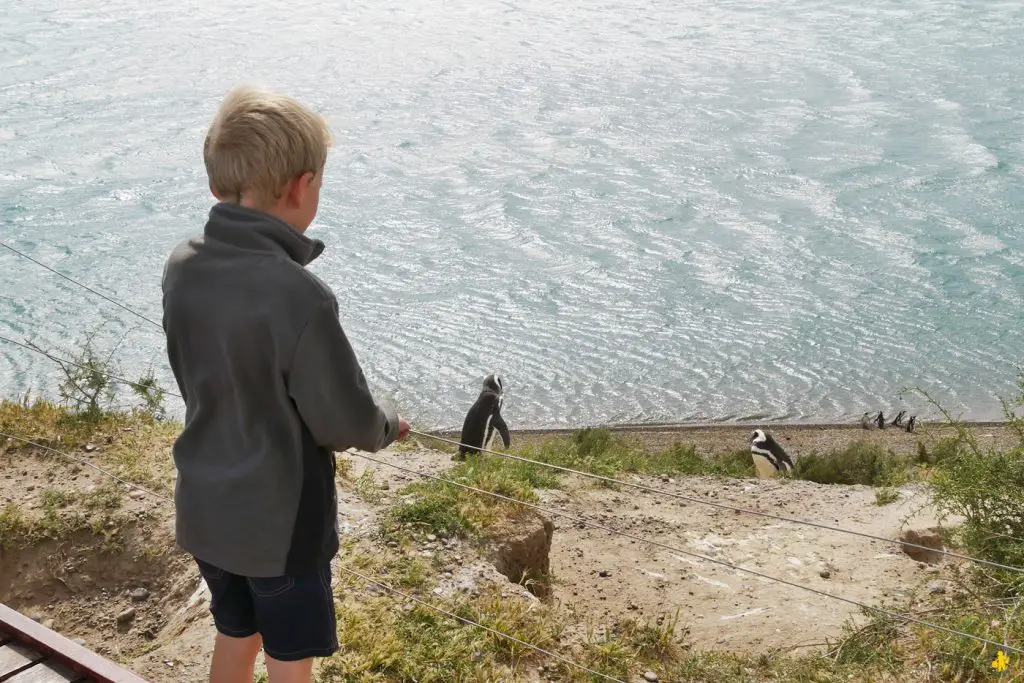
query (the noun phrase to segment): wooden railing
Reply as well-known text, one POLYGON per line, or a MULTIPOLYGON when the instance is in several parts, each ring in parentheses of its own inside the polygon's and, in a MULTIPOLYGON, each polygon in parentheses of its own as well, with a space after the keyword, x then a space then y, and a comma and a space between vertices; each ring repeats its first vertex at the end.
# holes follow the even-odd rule
POLYGON ((0 603, 0 683, 147 683, 144 679, 13 610, 0 603))

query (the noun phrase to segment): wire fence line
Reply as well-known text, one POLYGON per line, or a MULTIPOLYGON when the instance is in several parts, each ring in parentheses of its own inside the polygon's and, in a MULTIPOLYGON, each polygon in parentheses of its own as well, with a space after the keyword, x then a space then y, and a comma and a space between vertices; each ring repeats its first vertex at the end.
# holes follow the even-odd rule
MULTIPOLYGON (((619 531, 570 514, 552 510, 432 475, 405 469, 409 473, 439 481, 536 509, 551 515, 565 518, 633 540, 649 544, 760 577, 764 579, 803 590, 928 628, 991 645, 1022 655, 1024 650, 895 612, 871 606, 736 565, 671 546, 657 541, 619 531)), ((478 449, 492 455, 550 469, 689 502, 840 533, 850 534, 878 541, 923 549, 972 562, 1024 574, 1023 569, 947 551, 806 520, 786 517, 694 498, 646 486, 487 449, 478 449)), ((560 660, 576 668, 609 680, 618 680, 591 670, 563 657, 472 621, 463 618, 395 590, 387 585, 343 568, 349 573, 376 584, 387 591, 413 600, 450 617, 560 660)), ((0 433, 0 437, 16 440, 57 454, 91 468, 110 478, 173 505, 172 499, 125 480, 83 458, 79 458, 49 446, 14 435, 0 433)), ((163 325, 108 296, 64 274, 1 241, 1 246, 18 255, 164 331, 163 325)), ((41 354, 57 363, 85 367, 78 363, 57 357, 33 346, 0 336, 0 340, 41 354)), ((409 430, 415 435, 462 447, 460 442, 420 431, 409 430)), ((104 372, 109 379, 136 387, 141 384, 104 372)), ((356 453, 360 456, 386 466, 403 468, 356 453)), ((164 392, 180 398, 179 394, 164 392)))
POLYGON ((440 608, 424 600, 398 590, 385 583, 344 567, 340 567, 340 570, 379 587, 392 594, 433 610, 458 621, 481 629, 544 655, 558 660, 582 671, 606 680, 618 683, 625 683, 624 681, 594 670, 563 656, 525 641, 440 608))
MULTIPOLYGON (((0 335, 0 341, 37 353, 49 359, 62 366, 70 366, 94 372, 103 376, 110 380, 135 388, 142 389, 149 388, 144 384, 118 376, 108 372, 104 372, 97 369, 75 361, 57 356, 53 354, 26 342, 21 342, 5 336, 0 335)), ((162 390, 164 394, 181 398, 181 395, 169 390, 162 390)))
MULTIPOLYGON (((710 501, 605 476, 543 462, 488 449, 478 449, 483 452, 503 458, 597 480, 605 483, 634 489, 687 502, 794 524, 802 525, 838 533, 843 533, 895 545, 923 550, 974 563, 1017 573, 1024 573, 1024 569, 955 552, 859 531, 792 517, 777 515, 747 508, 710 501)), ((0 340, 42 355, 58 363, 85 368, 82 364, 55 356, 39 348, 0 335, 0 340)), ((455 440, 411 429, 410 434, 458 446, 465 445, 455 440)), ((134 387, 141 387, 139 383, 107 373, 107 378, 134 387)), ((180 394, 170 391, 164 391, 169 395, 181 398, 180 394)))
MULTIPOLYGON (((896 545, 920 549, 971 562, 1017 573, 1024 573, 1024 569, 953 552, 904 541, 802 519, 777 515, 760 511, 701 499, 614 478, 587 472, 484 448, 478 450, 498 457, 596 480, 606 484, 621 486, 694 504, 702 505, 779 521, 803 525, 833 532, 852 535, 896 545)), ((415 430, 410 430, 411 434, 459 446, 466 446, 457 441, 415 430)))
MULTIPOLYGON (((937 549, 922 545, 812 521, 792 517, 776 515, 755 510, 703 500, 634 483, 532 460, 487 449, 479 449, 494 455, 585 477, 687 502, 775 520, 817 528, 828 531, 853 535, 878 541, 937 553, 954 558, 1017 573, 1024 573, 1024 569, 969 556, 944 549, 937 549)), ((85 285, 20 251, 0 241, 0 245, 20 256, 108 301, 163 330, 162 325, 112 298, 85 285)), ((424 432, 410 430, 412 434, 459 446, 465 445, 456 441, 424 432)), ((0 339, 40 353, 59 363, 66 362, 41 350, 0 336, 0 339)), ((110 375, 111 379, 133 386, 140 386, 135 382, 110 375)), ((166 394, 182 398, 180 394, 165 390, 166 394)))
POLYGON ((0 246, 31 262, 57 276, 80 287, 148 323, 159 328, 163 333, 163 325, 156 321, 123 304, 111 297, 39 261, 34 258, 2 241, 0 241, 0 246))
MULTIPOLYGON (((400 596, 467 625, 475 627, 561 662, 587 673, 615 683, 627 683, 620 680, 589 668, 557 653, 524 641, 516 637, 461 616, 428 602, 397 590, 387 584, 344 567, 339 567, 342 571, 378 586, 391 594, 400 596)), ((71 462, 88 467, 113 480, 133 489, 137 489, 156 499, 159 504, 169 504, 173 509, 175 505, 173 499, 120 477, 85 458, 79 457, 36 441, 0 431, 0 437, 20 442, 61 456, 71 462)))
POLYGON ((973 640, 985 644, 996 646, 1024 655, 1024 650, 917 618, 911 615, 904 614, 868 605, 864 603, 773 576, 726 561, 690 551, 642 536, 621 531, 612 527, 591 521, 582 517, 559 511, 427 473, 419 472, 349 449, 348 453, 375 463, 424 478, 455 486, 476 493, 519 505, 556 517, 560 517, 588 527, 608 532, 616 536, 647 544, 758 577, 765 580, 795 588, 826 598, 846 603, 868 611, 884 615, 897 620, 916 624, 920 626, 973 640))

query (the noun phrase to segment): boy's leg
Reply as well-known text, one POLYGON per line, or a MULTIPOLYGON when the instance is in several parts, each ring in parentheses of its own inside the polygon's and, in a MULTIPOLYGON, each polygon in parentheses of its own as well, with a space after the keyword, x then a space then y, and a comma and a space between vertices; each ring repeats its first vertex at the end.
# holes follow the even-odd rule
POLYGON ((312 657, 296 661, 279 661, 267 655, 265 660, 270 683, 309 683, 312 679, 312 670, 314 661, 312 657))
POLYGON ((236 638, 217 633, 210 674, 210 683, 251 683, 254 678, 254 669, 255 661, 262 644, 261 638, 258 634, 242 638, 236 638))
POLYGON ((210 609, 218 631, 210 674, 210 683, 252 683, 255 660, 261 645, 261 637, 257 631, 254 608, 246 579, 196 559, 201 574, 211 593, 210 609))
POLYGON ((307 683, 311 681, 314 658, 331 656, 338 648, 336 618, 329 560, 325 560, 319 569, 308 574, 269 578, 248 578, 248 585, 253 601, 258 629, 262 637, 270 683, 307 683))

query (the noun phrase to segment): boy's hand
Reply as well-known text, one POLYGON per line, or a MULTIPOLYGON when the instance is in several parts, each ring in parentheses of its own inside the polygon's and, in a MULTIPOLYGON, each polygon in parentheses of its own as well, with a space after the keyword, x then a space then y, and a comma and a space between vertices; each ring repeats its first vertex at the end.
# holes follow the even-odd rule
POLYGON ((410 425, 403 418, 399 417, 399 431, 397 436, 396 441, 401 441, 405 439, 408 434, 410 429, 410 425))

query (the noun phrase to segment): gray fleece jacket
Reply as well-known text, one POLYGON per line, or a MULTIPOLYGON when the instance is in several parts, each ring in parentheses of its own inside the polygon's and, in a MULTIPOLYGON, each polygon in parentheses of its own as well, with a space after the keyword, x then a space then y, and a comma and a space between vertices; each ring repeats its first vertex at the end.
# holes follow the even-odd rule
POLYGON ((393 408, 374 400, 353 350, 339 322, 338 303, 327 285, 304 268, 324 250, 323 242, 309 238, 272 216, 223 202, 212 208, 203 235, 179 244, 168 258, 163 277, 163 317, 169 361, 186 405, 185 425, 172 450, 178 476, 175 491, 177 541, 183 550, 226 571, 249 577, 269 577, 310 572, 339 549, 334 452, 351 447, 374 452, 390 444, 398 436, 398 417, 393 408))

